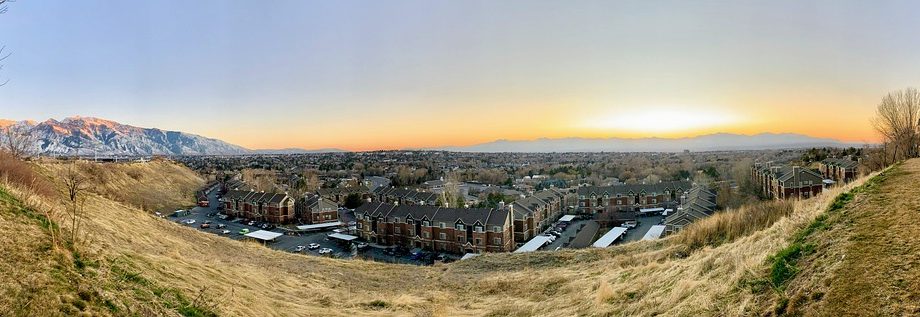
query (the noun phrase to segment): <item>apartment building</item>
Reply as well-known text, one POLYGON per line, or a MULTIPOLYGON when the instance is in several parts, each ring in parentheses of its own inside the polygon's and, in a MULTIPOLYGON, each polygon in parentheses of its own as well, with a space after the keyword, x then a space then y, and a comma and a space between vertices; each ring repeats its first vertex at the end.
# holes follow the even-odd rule
POLYGON ((669 181, 650 184, 624 184, 609 186, 589 186, 579 187, 576 191, 578 198, 578 208, 581 213, 594 214, 607 211, 638 211, 639 209, 672 205, 678 204, 681 196, 691 189, 692 183, 688 181, 669 181))
POLYGON ((686 226, 703 218, 711 216, 715 211, 717 207, 716 200, 716 194, 702 186, 694 186, 687 194, 681 197, 681 204, 674 212, 665 218, 665 230, 666 234, 670 234, 678 232, 686 226))
POLYGON ((500 207, 511 209, 514 219, 514 239, 516 243, 524 243, 540 233, 555 221, 559 219, 563 214, 567 192, 552 188, 536 192, 534 195, 520 199, 506 206, 500 207))
POLYGON ((226 214, 237 217, 280 224, 292 222, 295 216, 294 200, 285 193, 279 193, 248 191, 234 190, 229 190, 220 199, 226 214))
POLYGON ((820 162, 819 171, 824 178, 833 180, 837 182, 846 183, 854 180, 857 176, 859 163, 848 158, 828 158, 820 162))
POLYGON ((295 203, 295 217, 303 223, 312 224, 317 224, 339 221, 338 205, 331 201, 318 195, 309 194, 298 199, 295 203))
POLYGON ((752 178, 759 186, 764 196, 769 198, 784 199, 806 199, 814 196, 822 192, 824 185, 824 177, 818 172, 814 170, 798 166, 779 165, 768 163, 763 164, 755 164, 752 168, 752 178))
POLYGON ((378 187, 373 193, 373 201, 403 205, 436 205, 439 195, 435 193, 414 189, 394 187, 378 187))
POLYGON ((512 223, 511 214, 507 209, 457 208, 447 208, 425 205, 399 205, 377 202, 363 204, 355 210, 358 235, 370 242, 385 245, 396 245, 408 248, 420 248, 431 251, 457 253, 507 252, 513 250, 511 227, 512 223))

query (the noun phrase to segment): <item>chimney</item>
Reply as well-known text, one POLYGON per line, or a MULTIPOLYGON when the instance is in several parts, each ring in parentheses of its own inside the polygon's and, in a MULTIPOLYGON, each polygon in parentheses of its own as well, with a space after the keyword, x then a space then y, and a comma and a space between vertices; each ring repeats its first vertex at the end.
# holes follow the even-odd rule
POLYGON ((505 203, 504 201, 500 201, 498 205, 499 210, 500 209, 504 209, 505 207, 505 203))

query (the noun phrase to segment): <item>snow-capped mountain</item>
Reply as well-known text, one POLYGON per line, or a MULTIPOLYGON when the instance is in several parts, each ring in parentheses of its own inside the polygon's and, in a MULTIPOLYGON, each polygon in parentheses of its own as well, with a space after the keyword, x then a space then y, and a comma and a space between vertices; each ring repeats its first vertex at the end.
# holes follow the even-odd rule
POLYGON ((219 140, 176 131, 167 131, 154 128, 143 128, 127 125, 104 119, 77 116, 67 118, 61 121, 50 119, 43 122, 0 120, 0 140, 6 140, 6 130, 11 128, 15 131, 27 131, 32 154, 53 155, 131 155, 135 156, 158 155, 222 155, 251 153, 248 149, 219 140))

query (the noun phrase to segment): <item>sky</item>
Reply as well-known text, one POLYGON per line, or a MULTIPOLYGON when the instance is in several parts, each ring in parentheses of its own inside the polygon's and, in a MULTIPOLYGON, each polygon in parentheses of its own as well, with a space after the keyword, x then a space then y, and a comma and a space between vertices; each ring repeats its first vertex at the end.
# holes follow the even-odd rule
POLYGON ((869 121, 880 98, 891 91, 920 85, 920 18, 920 1, 456 1, 239 1, 19 1, 13 2, 0 18, 0 42, 11 54, 0 71, 0 107, 0 118, 40 120, 78 115, 99 117, 137 126, 183 131, 220 139, 250 148, 339 148, 353 150, 391 149, 476 144, 501 139, 518 140, 571 137, 684 137, 720 132, 735 133, 788 132, 867 143, 878 139, 869 121))

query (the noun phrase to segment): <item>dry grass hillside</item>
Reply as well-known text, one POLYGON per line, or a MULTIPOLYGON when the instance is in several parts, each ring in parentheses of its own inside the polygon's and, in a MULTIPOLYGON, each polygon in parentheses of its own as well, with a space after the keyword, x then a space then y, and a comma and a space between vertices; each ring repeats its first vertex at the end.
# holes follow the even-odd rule
MULTIPOLYGON (((85 236, 76 242, 78 253, 90 261, 89 269, 69 269, 81 279, 97 281, 84 304, 96 315, 189 315, 350 316, 545 316, 759 315, 775 313, 775 307, 787 301, 782 294, 783 285, 771 285, 773 255, 787 248, 795 234, 804 229, 828 208, 838 195, 864 182, 865 178, 806 201, 767 204, 723 213, 697 224, 682 234, 658 241, 633 243, 614 248, 521 254, 487 254, 471 260, 431 267, 420 267, 314 257, 270 250, 258 245, 232 241, 153 217, 139 207, 151 208, 153 201, 135 196, 155 191, 169 204, 182 204, 190 188, 178 187, 203 182, 189 170, 164 162, 129 165, 77 165, 81 172, 91 174, 104 170, 105 176, 86 201, 86 213, 82 228, 85 236), (150 186, 142 190, 121 190, 121 186, 150 186), (164 184, 150 185, 149 179, 162 179, 164 184)), ((8 182, 9 201, 24 201, 25 209, 64 208, 62 199, 26 195, 8 182)), ((2 216, 21 220, 20 230, 40 228, 37 221, 29 222, 22 208, 3 207, 2 216)), ((7 245, 21 242, 15 237, 3 242, 4 253, 24 253, 38 261, 44 257, 38 244, 22 250, 7 245)), ((43 162, 32 168, 56 181, 69 167, 54 162, 43 162)), ((0 309, 21 304, 22 295, 6 303, 0 302, 0 309)), ((42 277, 57 276, 52 270, 36 266, 42 277)), ((6 285, 26 274, 0 276, 6 285)), ((32 236, 27 239, 37 244, 48 237, 32 236)), ((65 299, 56 301, 68 310, 72 304, 65 299)), ((57 312, 60 305, 50 305, 44 308, 57 312)), ((64 275, 59 281, 72 279, 64 275)))

